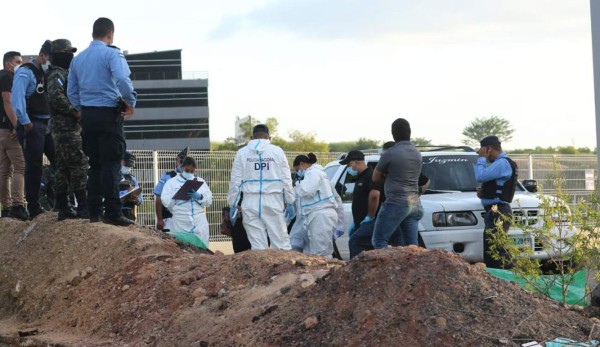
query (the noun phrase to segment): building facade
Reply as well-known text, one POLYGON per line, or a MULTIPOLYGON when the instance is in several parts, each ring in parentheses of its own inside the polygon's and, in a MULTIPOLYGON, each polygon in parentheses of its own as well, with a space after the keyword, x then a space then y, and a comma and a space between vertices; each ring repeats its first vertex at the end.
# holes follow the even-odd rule
POLYGON ((196 150, 210 150, 208 91, 208 78, 206 73, 182 74, 181 50, 166 51, 125 55, 131 70, 131 78, 138 95, 135 116, 124 123, 125 133, 128 149, 141 150, 176 150, 186 147, 196 150))

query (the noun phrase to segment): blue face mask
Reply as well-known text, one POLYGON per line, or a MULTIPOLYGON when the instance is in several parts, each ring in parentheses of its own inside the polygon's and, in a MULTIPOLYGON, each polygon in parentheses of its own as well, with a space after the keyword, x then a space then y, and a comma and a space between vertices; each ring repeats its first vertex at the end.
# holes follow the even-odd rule
POLYGON ((181 173, 184 179, 185 178, 187 180, 192 180, 194 178, 194 174, 186 172, 183 172, 181 173))
POLYGON ((181 165, 177 165, 176 170, 176 172, 181 173, 182 171, 181 165))
POLYGON ((349 175, 353 176, 357 176, 358 172, 351 167, 348 167, 347 172, 349 175))
POLYGON ((304 170, 301 170, 297 172, 297 176, 300 178, 304 178, 305 172, 304 170))

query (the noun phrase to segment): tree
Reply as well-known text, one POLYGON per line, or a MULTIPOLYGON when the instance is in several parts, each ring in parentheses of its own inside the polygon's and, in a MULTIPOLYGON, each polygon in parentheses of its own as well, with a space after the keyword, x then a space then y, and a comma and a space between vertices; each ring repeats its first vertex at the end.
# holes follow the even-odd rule
MULTIPOLYGON (((243 132, 243 136, 248 142, 252 135, 253 126, 263 123, 258 118, 254 118, 249 115, 249 118, 239 124, 240 128, 243 132)), ((264 123, 269 128, 270 136, 274 138, 277 134, 279 124, 277 118, 273 117, 267 117, 264 123)))
POLYGON ((379 141, 365 138, 361 137, 356 141, 348 141, 332 143, 329 144, 329 150, 332 152, 348 152, 352 150, 379 149, 383 144, 379 141))
POLYGON ((432 141, 429 139, 422 137, 419 137, 411 139, 411 143, 416 146, 428 146, 432 145, 432 141))
POLYGON ((511 140, 514 130, 508 120, 498 116, 493 116, 486 118, 477 118, 471 122, 468 126, 464 128, 462 134, 466 138, 462 140, 464 144, 476 147, 478 146, 480 140, 487 136, 493 135, 498 136, 503 143, 511 140))
POLYGON ((304 133, 298 130, 294 130, 289 133, 290 142, 284 139, 279 137, 274 138, 271 142, 286 151, 309 152, 328 152, 329 149, 327 143, 317 141, 315 133, 304 133))
POLYGON ((341 142, 329 143, 329 148, 331 152, 335 152, 346 153, 350 151, 356 144, 356 142, 352 141, 343 141, 345 142, 341 142))
POLYGON ((235 138, 230 137, 225 140, 226 141, 220 142, 211 142, 210 146, 212 151, 237 151, 239 148, 236 142, 235 138))

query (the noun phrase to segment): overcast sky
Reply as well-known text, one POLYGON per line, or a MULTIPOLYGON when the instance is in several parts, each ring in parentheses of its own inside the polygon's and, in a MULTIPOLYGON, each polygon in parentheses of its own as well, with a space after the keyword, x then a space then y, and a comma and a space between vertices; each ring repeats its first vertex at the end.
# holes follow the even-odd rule
POLYGON ((17 50, 23 53, 36 53, 45 39, 68 38, 81 50, 90 44, 93 20, 104 15, 115 22, 115 44, 131 53, 175 49, 183 49, 183 71, 208 71, 211 140, 222 140, 233 135, 235 117, 250 115, 259 119, 278 117, 282 136, 291 130, 317 133, 319 140, 330 142, 365 138, 391 140, 390 125, 395 118, 402 117, 411 121, 414 137, 430 138, 434 143, 457 144, 462 140, 461 130, 476 117, 501 116, 511 121, 516 129, 513 140, 504 145, 508 148, 569 145, 595 147, 595 129, 589 0, 320 0, 124 1, 34 1, 26 2, 27 12, 13 6, 14 16, 6 13, 11 7, 4 6, 1 27, 0 51, 17 50))

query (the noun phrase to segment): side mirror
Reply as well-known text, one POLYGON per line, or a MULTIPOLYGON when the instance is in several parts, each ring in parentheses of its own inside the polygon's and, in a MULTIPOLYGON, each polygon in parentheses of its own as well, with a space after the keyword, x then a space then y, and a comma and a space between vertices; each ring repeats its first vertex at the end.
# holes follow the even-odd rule
POLYGON ((536 180, 531 180, 527 179, 529 180, 523 180, 522 183, 525 189, 530 192, 534 193, 538 191, 538 184, 536 180))

